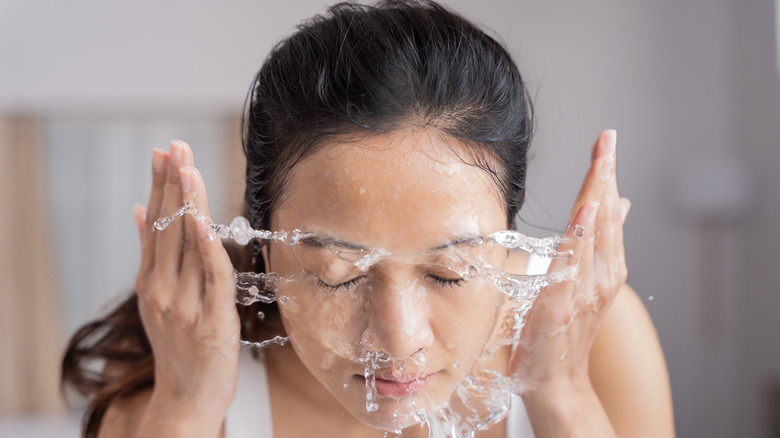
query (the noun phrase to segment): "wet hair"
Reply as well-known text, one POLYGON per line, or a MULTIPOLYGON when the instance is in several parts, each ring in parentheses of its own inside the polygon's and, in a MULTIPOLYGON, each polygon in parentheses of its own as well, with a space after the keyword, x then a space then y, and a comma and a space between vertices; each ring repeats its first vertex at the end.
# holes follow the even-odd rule
MULTIPOLYGON (((327 13, 302 23, 294 34, 274 47, 253 82, 244 108, 243 146, 247 161, 245 203, 247 216, 254 228, 269 229, 272 213, 282 204, 294 165, 328 141, 342 135, 384 133, 413 128, 427 130, 458 141, 465 162, 482 167, 490 174, 503 197, 506 208, 507 227, 511 227, 524 198, 526 158, 533 128, 531 104, 518 69, 503 46, 467 20, 432 1, 392 0, 369 6, 343 2, 328 9, 327 13)), ((62 382, 93 399, 84 416, 83 436, 96 436, 104 413, 113 399, 132 395, 154 385, 154 359, 138 313, 137 298, 134 293, 110 314, 81 328, 73 337, 63 360, 62 382), (106 365, 96 371, 93 364, 103 359, 106 365)), ((242 319, 242 338, 257 340, 280 327, 277 307, 259 304, 237 307, 242 319), (267 317, 261 324, 256 315, 261 309, 267 317)), ((264 272, 264 260, 231 247, 234 267, 264 272)))

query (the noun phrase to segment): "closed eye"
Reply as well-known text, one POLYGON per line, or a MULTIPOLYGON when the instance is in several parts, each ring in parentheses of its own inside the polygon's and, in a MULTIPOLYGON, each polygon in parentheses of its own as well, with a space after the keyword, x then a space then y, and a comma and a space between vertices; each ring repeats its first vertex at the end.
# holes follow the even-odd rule
POLYGON ((366 277, 363 275, 354 278, 345 282, 334 285, 329 284, 324 282, 323 280, 316 276, 317 280, 318 286, 324 288, 328 289, 332 292, 336 292, 338 289, 343 288, 347 290, 354 286, 366 277))
POLYGON ((447 286, 452 287, 457 286, 461 286, 465 280, 462 278, 445 278, 434 274, 428 273, 427 277, 431 279, 437 283, 443 286, 447 286))

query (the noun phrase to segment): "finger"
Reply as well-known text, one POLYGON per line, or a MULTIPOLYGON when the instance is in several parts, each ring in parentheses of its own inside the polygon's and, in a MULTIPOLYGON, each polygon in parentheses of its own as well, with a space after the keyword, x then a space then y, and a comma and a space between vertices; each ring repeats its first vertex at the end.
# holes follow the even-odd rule
MULTIPOLYGON (((192 215, 185 215, 183 219, 182 252, 179 279, 179 295, 187 307, 197 306, 202 308, 203 272, 200 253, 199 251, 198 222, 192 215)), ((180 168, 180 177, 183 202, 193 202, 197 195, 194 182, 195 178, 195 168, 188 165, 180 168)))
POLYGON ((566 241, 559 246, 559 251, 571 251, 573 257, 565 258, 557 258, 552 260, 547 272, 553 272, 567 270, 572 268, 576 268, 578 277, 584 273, 583 264, 591 261, 588 248, 592 248, 592 242, 595 231, 594 226, 599 207, 599 201, 589 201, 580 207, 565 235, 566 241))
MULTIPOLYGON (((620 198, 617 183, 617 162, 616 145, 617 135, 616 131, 612 130, 611 131, 612 138, 605 141, 601 148, 602 155, 608 155, 614 157, 615 161, 612 171, 611 170, 607 188, 607 193, 614 198, 615 202, 620 198)), ((609 135, 609 131, 605 131, 602 137, 609 135)))
POLYGON ((621 227, 618 222, 615 207, 616 201, 613 194, 606 190, 596 220, 596 232, 593 259, 593 266, 592 271, 594 276, 595 288, 594 292, 603 298, 608 298, 608 292, 614 282, 618 260, 616 256, 616 247, 619 230, 621 227))
POLYGON ((620 216, 620 223, 618 239, 616 243, 617 248, 616 253, 622 262, 620 276, 621 282, 625 282, 628 274, 625 257, 624 228, 625 222, 631 206, 631 202, 625 198, 620 198, 619 202, 620 216))
POLYGON ((602 131, 593 146, 592 150, 591 159, 592 161, 601 156, 608 155, 614 155, 616 143, 617 131, 613 129, 602 131))
POLYGON ((600 210, 597 219, 597 234, 594 252, 594 276, 600 299, 607 303, 611 301, 624 275, 625 265, 623 243, 623 228, 624 204, 619 197, 617 188, 616 169, 613 168, 608 184, 605 190, 600 210))
MULTIPOLYGON (((156 148, 153 150, 152 169, 152 187, 147 207, 144 229, 153 231, 153 224, 156 219, 160 217, 161 206, 165 184, 167 177, 167 170, 169 159, 169 152, 161 149, 156 148)), ((141 271, 148 271, 155 264, 156 232, 144 233, 142 244, 141 271)))
MULTIPOLYGON (((199 234, 196 220, 191 217, 187 217, 184 223, 183 251, 180 277, 183 286, 189 291, 203 292, 203 268, 201 255, 198 248, 199 240, 199 234)), ((196 207, 203 217, 209 218, 209 210, 205 184, 199 171, 194 166, 185 166, 180 169, 182 185, 182 195, 185 202, 190 202, 196 207)), ((201 296, 192 296, 193 300, 201 301, 201 296)))
POLYGON ((195 166, 190 167, 192 174, 192 192, 193 192, 191 200, 193 203, 204 216, 210 217, 210 211, 208 203, 208 198, 204 180, 203 179, 202 175, 195 166))
POLYGON ((569 223, 569 227, 573 226, 575 217, 585 203, 590 202, 600 202, 601 197, 613 167, 614 158, 610 156, 601 156, 592 163, 587 173, 572 209, 569 223))
MULTIPOLYGON (((619 193, 617 179, 617 161, 615 161, 604 196, 606 209, 603 214, 610 222, 609 228, 606 228, 612 245, 606 244, 603 249, 596 247, 596 252, 610 251, 609 256, 614 262, 612 268, 612 272, 618 277, 625 277, 624 273, 625 269, 623 234, 623 225, 630 203, 627 199, 621 199, 619 193)), ((616 151, 614 148, 611 152, 616 158, 616 151)))
POLYGON ((590 264, 590 260, 588 247, 592 244, 593 226, 599 207, 598 202, 588 202, 582 206, 575 216, 573 223, 565 235, 566 241, 558 248, 564 251, 569 251, 573 253, 572 257, 553 259, 548 269, 548 273, 558 272, 567 273, 569 278, 565 281, 548 286, 534 305, 537 309, 548 309, 559 318, 550 321, 557 331, 559 326, 568 324, 577 312, 577 307, 574 294, 589 281, 589 275, 581 268, 585 264, 590 264))
MULTIPOLYGON (((170 216, 183 205, 180 168, 192 164, 192 154, 190 148, 185 142, 176 140, 171 142, 171 150, 160 216, 170 216)), ((184 231, 184 220, 173 220, 164 231, 157 233, 156 256, 155 269, 159 269, 162 276, 174 282, 179 272, 182 250, 182 242, 184 231)))
POLYGON ((614 154, 616 143, 616 131, 612 130, 607 130, 600 135, 593 150, 593 158, 591 165, 571 211, 569 224, 571 224, 574 217, 584 203, 596 200, 593 196, 600 195, 604 185, 610 176, 611 168, 614 161, 614 154))
POLYGON ((233 267, 220 239, 208 230, 204 224, 197 223, 199 239, 199 247, 203 264, 205 293, 204 302, 206 314, 226 312, 230 315, 234 315, 236 311, 235 304, 235 285, 233 277, 233 267))
POLYGON ((133 208, 133 215, 134 219, 141 242, 143 242, 144 232, 144 228, 146 213, 146 207, 140 204, 135 204, 133 208))

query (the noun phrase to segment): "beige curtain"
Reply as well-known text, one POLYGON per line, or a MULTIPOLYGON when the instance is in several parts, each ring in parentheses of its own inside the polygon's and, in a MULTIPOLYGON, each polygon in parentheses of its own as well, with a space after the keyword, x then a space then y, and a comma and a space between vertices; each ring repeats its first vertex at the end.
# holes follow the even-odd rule
POLYGON ((46 199, 40 140, 40 127, 35 118, 24 116, 0 116, 0 282, 0 412, 47 411, 60 410, 63 405, 58 389, 59 365, 63 347, 60 332, 58 293, 56 288, 53 244, 46 199))

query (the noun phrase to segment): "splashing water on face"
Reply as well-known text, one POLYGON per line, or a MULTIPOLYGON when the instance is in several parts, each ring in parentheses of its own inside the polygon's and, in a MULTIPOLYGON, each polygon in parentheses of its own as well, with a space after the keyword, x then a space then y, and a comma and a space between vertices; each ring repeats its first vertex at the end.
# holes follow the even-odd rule
MULTIPOLYGON (((539 275, 525 275, 505 272, 485 260, 469 260, 468 268, 459 273, 464 280, 484 278, 504 295, 509 317, 494 328, 501 338, 482 353, 455 390, 452 400, 431 408, 418 409, 414 394, 410 393, 408 398, 411 411, 394 413, 400 420, 427 426, 429 438, 462 437, 473 437, 476 432, 490 427, 506 416, 510 408, 512 394, 518 392, 517 384, 510 378, 488 367, 487 363, 501 346, 514 345, 519 341, 526 315, 543 289, 551 284, 567 280, 576 274, 576 268, 539 275)), ((163 231, 177 218, 188 214, 208 227, 211 238, 231 239, 242 246, 253 240, 277 241, 292 247, 313 234, 298 230, 273 232, 252 229, 247 218, 237 217, 227 226, 213 222, 189 202, 170 216, 160 218, 153 223, 156 230, 163 231)), ((351 359, 363 365, 363 376, 365 380, 365 410, 369 413, 376 413, 380 407, 377 397, 376 372, 392 369, 403 372, 408 362, 421 369, 427 369, 429 361, 422 349, 404 360, 394 359, 384 352, 364 348, 359 356, 351 359)), ((293 278, 284 278, 275 273, 234 272, 236 291, 236 303, 247 306, 257 302, 289 305, 290 297, 278 293, 281 287, 293 278)), ((522 250, 538 256, 553 258, 566 258, 572 255, 571 251, 558 252, 557 247, 566 240, 558 236, 543 238, 530 237, 516 231, 499 231, 480 239, 475 245, 494 243, 508 250, 522 250)), ((364 274, 377 263, 392 256, 388 250, 376 249, 368 251, 348 252, 332 251, 338 258, 352 264, 364 274)), ((290 337, 276 336, 261 342, 239 340, 240 345, 247 348, 260 349, 275 345, 283 346, 290 341, 290 337)), ((453 369, 461 368, 464 364, 459 359, 452 364, 453 369)), ((584 234, 584 228, 573 230, 578 238, 584 234)), ((400 437, 402 425, 391 431, 400 437)), ((260 312, 256 315, 261 320, 266 316, 260 312)))
POLYGON ((366 390, 366 412, 373 412, 378 410, 379 406, 375 401, 377 392, 376 387, 376 380, 375 371, 392 360, 384 353, 379 351, 367 351, 365 349, 358 362, 365 364, 364 374, 366 390))

